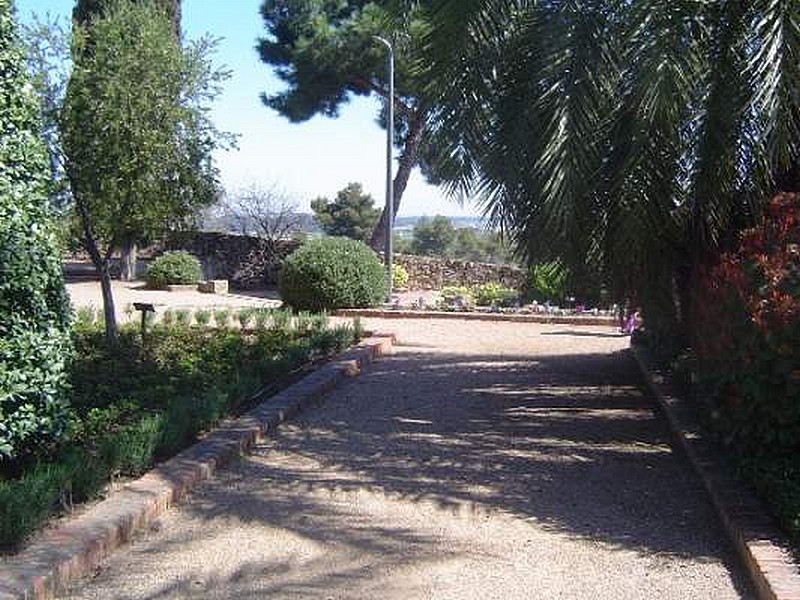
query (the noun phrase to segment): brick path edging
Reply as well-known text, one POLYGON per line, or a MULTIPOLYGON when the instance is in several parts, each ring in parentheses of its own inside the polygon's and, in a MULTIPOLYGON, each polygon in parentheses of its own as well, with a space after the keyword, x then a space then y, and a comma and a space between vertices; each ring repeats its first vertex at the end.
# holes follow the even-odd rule
POLYGON ((678 446, 684 453, 703 483, 723 526, 752 581, 759 600, 800 600, 800 566, 795 561, 788 541, 752 491, 746 488, 728 469, 721 452, 713 441, 704 436, 693 407, 673 393, 670 381, 662 375, 653 372, 642 350, 632 346, 631 351, 646 384, 663 412, 678 446))
POLYGON ((115 549, 128 541, 135 532, 145 529, 162 513, 186 496, 197 484, 211 477, 217 468, 250 449, 256 441, 287 419, 319 399, 321 395, 337 386, 343 378, 358 375, 362 367, 382 355, 390 353, 395 340, 393 334, 374 334, 354 348, 316 370, 298 382, 269 398, 241 417, 227 421, 207 435, 204 439, 115 492, 80 516, 44 533, 42 537, 17 555, 0 564, 0 600, 48 599, 65 590, 68 584, 88 574, 115 549))
POLYGON ((618 326, 618 320, 612 317, 590 316, 566 316, 539 314, 517 314, 482 312, 459 312, 416 310, 374 309, 341 309, 334 312, 334 316, 391 319, 447 319, 498 322, 506 322, 595 326, 618 326))

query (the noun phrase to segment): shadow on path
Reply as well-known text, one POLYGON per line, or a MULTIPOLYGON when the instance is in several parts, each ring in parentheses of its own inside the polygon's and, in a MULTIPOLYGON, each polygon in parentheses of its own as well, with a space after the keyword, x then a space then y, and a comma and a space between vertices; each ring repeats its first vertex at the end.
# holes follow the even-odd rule
MULTIPOLYGON (((244 561, 232 575, 185 576, 147 598, 213 597, 214 590, 235 589, 238 598, 259 598, 273 593, 289 597, 326 597, 326 590, 370 585, 381 572, 438 563, 471 551, 461 547, 442 548, 433 532, 407 524, 408 514, 389 510, 382 521, 360 503, 372 493, 418 507, 420 520, 434 510, 472 519, 470 527, 480 528, 481 519, 494 515, 536 526, 542 533, 648 556, 655 562, 726 563, 739 594, 749 594, 700 485, 682 459, 671 452, 666 428, 638 387, 633 363, 627 353, 546 356, 442 354, 407 346, 403 352, 374 364, 362 377, 349 382, 328 396, 323 407, 302 415, 247 457, 220 474, 220 480, 200 491, 183 510, 193 520, 279 530, 309 543, 340 549, 345 554, 332 570, 325 555, 303 559, 293 555, 244 561), (360 558, 369 554, 369 567, 360 558)), ((188 530, 151 546, 146 552, 158 555, 192 546, 199 532, 188 530)), ((381 592, 392 597, 386 586, 400 581, 383 576, 381 592)), ((421 592, 404 588, 407 597, 421 597, 421 592)), ((530 552, 548 552, 533 545, 530 552)), ((484 558, 504 560, 502 555, 484 558)))

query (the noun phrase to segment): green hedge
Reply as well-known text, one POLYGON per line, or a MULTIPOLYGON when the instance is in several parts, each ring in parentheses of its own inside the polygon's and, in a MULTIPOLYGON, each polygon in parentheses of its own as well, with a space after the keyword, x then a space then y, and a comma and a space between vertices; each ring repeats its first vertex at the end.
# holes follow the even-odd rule
POLYGON ((280 290, 283 301, 290 307, 299 310, 321 311, 342 308, 357 308, 374 307, 385 301, 387 292, 386 276, 378 256, 365 243, 350 239, 330 237, 311 241, 290 255, 284 264, 280 278, 280 290))
POLYGON ((70 311, 64 285, 57 239, 48 201, 49 169, 45 146, 38 137, 37 104, 26 76, 23 56, 18 46, 11 5, 8 0, 0 0, 0 159, 0 473, 49 450, 65 436, 69 422, 65 370, 70 353, 68 332, 70 311))

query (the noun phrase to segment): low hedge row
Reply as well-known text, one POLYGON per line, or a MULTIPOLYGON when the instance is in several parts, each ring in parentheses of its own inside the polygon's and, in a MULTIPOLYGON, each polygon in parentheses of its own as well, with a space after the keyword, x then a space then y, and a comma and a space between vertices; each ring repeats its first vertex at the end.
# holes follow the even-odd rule
POLYGON ((97 496, 115 476, 133 477, 142 474, 160 460, 168 458, 194 442, 201 431, 207 430, 228 414, 237 412, 257 390, 280 381, 285 375, 317 357, 348 347, 361 332, 349 326, 329 327, 320 319, 287 316, 276 319, 278 325, 249 336, 237 331, 212 332, 200 327, 155 327, 144 345, 132 329, 124 331, 118 348, 110 349, 98 327, 85 328, 74 335, 79 357, 73 367, 74 410, 71 440, 47 462, 24 465, 20 476, 0 479, 0 546, 10 550, 43 525, 53 512, 97 496))

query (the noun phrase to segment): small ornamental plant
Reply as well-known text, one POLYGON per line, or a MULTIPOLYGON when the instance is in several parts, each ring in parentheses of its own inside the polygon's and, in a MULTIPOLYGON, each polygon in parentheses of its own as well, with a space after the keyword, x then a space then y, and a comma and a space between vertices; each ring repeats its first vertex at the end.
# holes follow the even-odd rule
POLYGON ((409 274, 407 270, 403 265, 394 263, 393 266, 393 287, 398 290, 404 290, 408 288, 409 282, 409 274))

